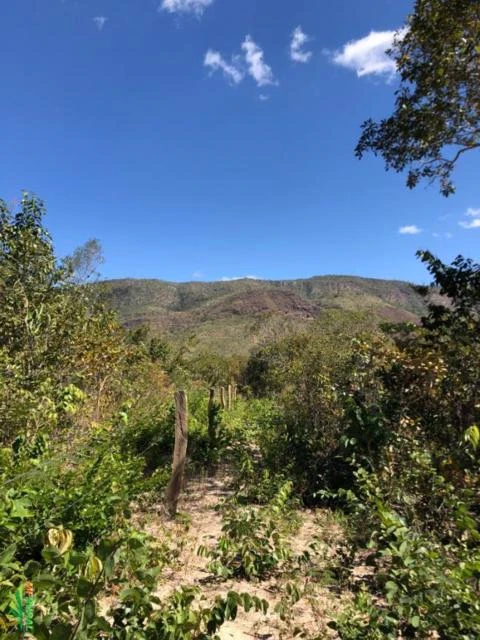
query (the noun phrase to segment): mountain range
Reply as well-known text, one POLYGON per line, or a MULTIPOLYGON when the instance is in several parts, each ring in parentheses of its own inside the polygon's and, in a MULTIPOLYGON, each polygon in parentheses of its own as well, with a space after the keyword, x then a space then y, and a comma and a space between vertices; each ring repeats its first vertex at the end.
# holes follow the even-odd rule
POLYGON ((130 279, 108 280, 103 282, 103 295, 108 305, 116 310, 122 323, 130 329, 145 324, 156 334, 160 334, 174 341, 180 341, 194 335, 197 350, 208 350, 226 355, 236 354, 243 355, 268 336, 275 336, 302 329, 328 309, 342 309, 348 311, 363 311, 373 314, 379 321, 400 322, 409 321, 416 322, 425 310, 425 300, 409 282, 356 277, 326 275, 305 279, 276 281, 248 279, 230 281, 177 283, 151 279, 130 279))

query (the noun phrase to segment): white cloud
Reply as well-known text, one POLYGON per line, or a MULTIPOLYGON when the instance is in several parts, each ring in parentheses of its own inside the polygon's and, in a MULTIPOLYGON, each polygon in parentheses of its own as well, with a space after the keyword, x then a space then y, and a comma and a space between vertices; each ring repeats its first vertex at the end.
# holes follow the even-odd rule
POLYGON ((206 54, 204 60, 204 66, 209 67, 212 71, 212 73, 218 70, 221 70, 225 76, 235 84, 239 84, 244 78, 244 73, 239 66, 238 62, 238 58, 234 57, 231 64, 226 61, 219 52, 209 49, 206 54))
MULTIPOLYGON (((219 70, 234 84, 238 84, 243 81, 247 73, 254 79, 258 87, 278 84, 274 77, 271 67, 265 62, 263 50, 247 35, 241 46, 244 58, 240 55, 233 56, 230 63, 225 59, 220 52, 210 49, 207 52, 204 59, 204 65, 210 68, 212 73, 219 70)), ((265 101, 269 99, 266 94, 261 94, 258 100, 265 101)))
POLYGON ((200 279, 204 278, 204 274, 203 273, 199 271, 195 271, 192 275, 192 278, 195 279, 200 279))
POLYGON ((259 101, 264 102, 269 100, 269 96, 265 94, 260 94, 259 97, 259 101))
MULTIPOLYGON (((358 77, 370 75, 381 75, 392 78, 396 72, 396 64, 394 60, 387 55, 386 51, 392 47, 397 31, 391 31, 371 31, 369 35, 359 39, 351 41, 344 45, 341 51, 338 51, 333 54, 333 62, 356 72, 358 77)), ((402 30, 398 32, 400 38, 406 31, 402 30)))
POLYGON ((465 215, 473 219, 467 222, 468 221, 460 221, 459 224, 462 228, 467 229, 471 229, 480 228, 480 209, 468 208, 465 215))
POLYGON ((480 217, 480 209, 478 209, 468 208, 466 214, 468 216, 476 218, 480 217))
POLYGON ((436 238, 440 238, 451 239, 453 236, 453 234, 449 232, 440 233, 436 232, 432 233, 432 236, 436 238))
POLYGON ((104 16, 97 16, 93 18, 93 23, 94 21, 95 25, 99 31, 102 31, 105 26, 106 22, 108 21, 108 17, 104 16))
POLYGON ((467 229, 469 229, 480 228, 480 218, 474 218, 472 221, 468 222, 461 221, 459 224, 462 228, 467 229))
POLYGON ((290 45, 290 56, 293 61, 303 63, 308 63, 310 60, 313 54, 311 51, 305 51, 304 47, 307 43, 311 41, 311 37, 304 33, 300 25, 294 31, 292 35, 292 39, 290 45))
POLYGON ((278 84, 275 79, 271 68, 264 60, 264 52, 253 40, 248 34, 242 44, 242 49, 245 53, 245 58, 248 65, 248 72, 254 79, 259 87, 278 84))
POLYGON ((167 11, 170 13, 192 13, 201 16, 207 7, 213 4, 214 0, 163 0, 160 9, 167 11))
POLYGON ((398 231, 400 234, 407 235, 416 235, 421 233, 423 229, 421 229, 415 225, 407 225, 400 227, 398 231))
POLYGON ((243 276, 231 277, 222 276, 221 281, 227 282, 232 281, 242 280, 244 279, 255 280, 259 280, 263 279, 259 277, 254 275, 247 275, 243 276))

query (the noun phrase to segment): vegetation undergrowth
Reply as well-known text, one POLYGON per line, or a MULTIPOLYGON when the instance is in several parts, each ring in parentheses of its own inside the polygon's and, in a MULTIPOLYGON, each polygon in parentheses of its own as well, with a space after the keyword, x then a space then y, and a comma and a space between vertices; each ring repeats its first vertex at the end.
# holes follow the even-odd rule
POLYGON ((199 547, 199 554, 209 558, 209 570, 219 577, 228 578, 233 576, 251 579, 262 579, 287 560, 291 554, 287 534, 292 532, 298 524, 289 508, 291 498, 292 484, 288 482, 281 486, 275 496, 263 507, 241 506, 235 497, 228 500, 222 507, 222 534, 214 548, 199 547))
POLYGON ((447 266, 428 252, 418 252, 433 278, 435 291, 422 290, 429 300, 427 313, 419 324, 379 326, 364 314, 330 311, 302 332, 262 343, 233 380, 217 377, 233 371, 215 360, 216 381, 231 388, 229 398, 211 392, 213 370, 202 380, 198 361, 188 357, 188 347, 173 353, 162 340, 143 329, 125 330, 99 300, 97 290, 78 274, 91 272, 99 247, 92 241, 59 264, 43 222, 43 204, 26 193, 17 213, 12 213, 1 203, 0 290, 0 630, 1 637, 74 640, 94 638, 215 638, 223 622, 234 619, 239 607, 265 613, 267 603, 251 595, 233 592, 205 601, 201 587, 184 584, 163 599, 157 595, 164 568, 176 562, 176 550, 134 529, 133 510, 158 504, 169 479, 174 439, 175 411, 171 392, 180 384, 188 390, 190 408, 187 474, 211 477, 219 468, 227 472, 231 495, 220 507, 223 529, 216 544, 199 548, 216 580, 276 581, 283 593, 273 610, 283 621, 291 621, 296 604, 319 586, 334 596, 347 594, 347 606, 329 614, 331 630, 340 638, 438 638, 442 640, 474 640, 480 636, 480 466, 480 265, 460 257, 447 266), (300 552, 291 545, 300 527, 298 514, 305 507, 330 507, 345 533, 341 543, 332 542, 325 527, 318 526, 300 552), (241 396, 233 401, 233 388, 239 388, 241 396))
MULTIPOLYGON (((143 331, 127 332, 101 303, 96 289, 88 285, 99 255, 98 243, 90 241, 61 263, 56 260, 51 240, 43 225, 44 204, 25 193, 18 212, 13 213, 0 201, 1 244, 0 249, 0 409, 0 637, 48 639, 117 638, 214 638, 223 621, 234 619, 239 607, 265 611, 267 603, 253 596, 231 592, 209 604, 202 603, 198 589, 182 588, 161 602, 155 594, 163 568, 174 561, 174 550, 135 530, 132 519, 133 506, 149 499, 157 501, 169 478, 173 441, 174 415, 171 390, 174 376, 185 377, 181 357, 168 374, 162 366, 163 344, 143 331)), ((214 443, 207 429, 207 403, 201 390, 192 386, 190 426, 190 469, 194 471, 213 464, 229 438, 220 415, 214 443)))

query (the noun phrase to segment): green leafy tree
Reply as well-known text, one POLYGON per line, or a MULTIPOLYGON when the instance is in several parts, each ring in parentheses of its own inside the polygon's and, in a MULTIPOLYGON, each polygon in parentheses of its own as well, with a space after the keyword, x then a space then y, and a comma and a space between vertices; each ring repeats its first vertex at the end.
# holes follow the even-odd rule
MULTIPOLYGON (((459 255, 449 266, 445 264, 428 251, 421 251, 417 253, 433 277, 435 286, 444 299, 444 303, 429 303, 428 313, 422 320, 423 329, 418 337, 408 345, 406 351, 414 356, 420 365, 422 360, 424 382, 416 388, 426 390, 427 384, 433 389, 433 373, 438 391, 437 398, 432 392, 420 395, 430 397, 431 413, 429 420, 431 432, 435 429, 448 448, 457 445, 463 433, 480 419, 480 375, 478 369, 480 354, 480 265, 459 255), (431 370, 431 362, 437 362, 437 372, 431 370), (430 368, 428 376, 424 373, 430 368)), ((414 394, 410 401, 411 407, 415 408, 414 394)))
POLYGON ((126 333, 119 324, 114 313, 106 311, 100 302, 95 288, 84 284, 98 257, 99 244, 90 241, 71 258, 59 263, 56 258, 52 241, 43 224, 44 202, 25 192, 16 214, 10 211, 4 202, 0 201, 0 436, 6 443, 20 435, 35 435, 43 429, 72 426, 72 403, 65 403, 65 394, 76 396, 75 388, 81 391, 84 416, 99 421, 125 399, 148 387, 145 380, 154 376, 150 356, 136 345, 128 344, 126 333))
POLYGON ((244 382, 256 396, 274 397, 282 410, 282 420, 275 418, 269 429, 264 429, 263 439, 270 430, 271 438, 263 443, 263 454, 275 472, 290 472, 295 479, 296 487, 306 501, 311 501, 320 489, 343 480, 344 464, 337 456, 340 440, 345 428, 345 397, 357 373, 365 365, 354 361, 353 356, 358 341, 363 337, 383 346, 387 341, 379 334, 375 318, 364 313, 328 310, 308 330, 267 345, 251 356, 245 371, 244 382))
POLYGON ((355 152, 360 159, 368 150, 384 158, 387 168, 400 172, 408 169, 407 185, 412 189, 423 179, 440 182, 440 192, 447 197, 455 191, 452 174, 461 156, 466 152, 480 147, 480 3, 476 0, 417 0, 412 15, 408 18, 406 28, 398 33, 390 54, 395 59, 401 80, 396 96, 395 110, 391 116, 378 122, 369 119, 363 125, 363 131, 355 152))
POLYGON ((39 352, 43 358, 48 349, 52 335, 51 329, 62 302, 60 286, 67 277, 67 270, 57 265, 50 236, 42 225, 42 218, 45 212, 43 203, 34 197, 24 193, 19 212, 12 216, 4 202, 0 200, 0 346, 12 356, 18 356, 17 362, 20 366, 23 379, 28 385, 40 368, 37 364, 39 352))
MULTIPOLYGON (((429 308, 429 317, 424 319, 424 323, 430 328, 437 326, 459 322, 469 322, 475 324, 470 328, 480 330, 480 264, 476 263, 472 259, 467 259, 460 255, 450 265, 446 265, 428 251, 420 251, 416 254, 427 266, 441 295, 445 296, 449 303, 440 305, 430 303, 429 308)), ((462 339, 462 334, 457 337, 462 339)))

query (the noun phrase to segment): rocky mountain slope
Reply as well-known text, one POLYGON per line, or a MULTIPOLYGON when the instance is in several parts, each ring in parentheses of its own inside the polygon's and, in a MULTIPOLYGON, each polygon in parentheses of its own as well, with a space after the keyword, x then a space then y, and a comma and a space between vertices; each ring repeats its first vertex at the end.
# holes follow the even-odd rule
POLYGON ((199 347, 225 353, 247 353, 267 332, 276 334, 299 329, 318 317, 327 309, 360 310, 370 312, 383 321, 416 321, 425 309, 424 301, 412 285, 406 282, 363 278, 350 276, 318 276, 307 279, 275 281, 243 279, 234 281, 175 283, 158 280, 125 279, 105 281, 102 285, 107 303, 118 312, 123 323, 130 328, 146 323, 155 332, 180 340, 194 333, 198 339, 199 347))

